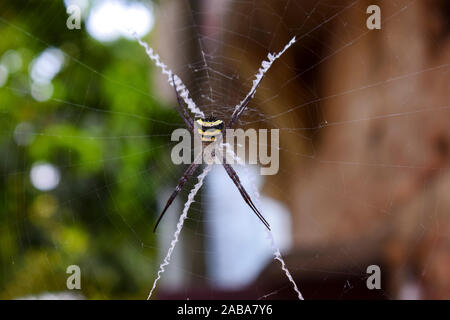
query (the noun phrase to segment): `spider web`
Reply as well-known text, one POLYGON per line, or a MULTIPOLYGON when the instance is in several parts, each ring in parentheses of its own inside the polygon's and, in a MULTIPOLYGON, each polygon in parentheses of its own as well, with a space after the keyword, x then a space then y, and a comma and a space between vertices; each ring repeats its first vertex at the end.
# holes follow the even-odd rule
MULTIPOLYGON (((351 51, 378 32, 385 38, 396 37, 391 28, 417 9, 417 1, 392 0, 383 17, 383 30, 373 32, 366 27, 366 1, 172 1, 154 4, 155 28, 140 43, 131 37, 110 43, 99 42, 86 35, 87 30, 65 30, 65 4, 26 4, 20 10, 10 3, 0 4, 0 24, 13 36, 2 43, 0 56, 9 50, 19 51, 24 66, 50 47, 61 48, 65 64, 53 80, 53 94, 46 101, 36 102, 30 81, 31 66, 10 74, 0 90, 6 104, 0 110, 3 128, 1 149, 5 155, 1 166, 5 192, 1 205, 5 208, 0 229, 2 242, 0 297, 12 298, 66 290, 67 265, 79 265, 82 271, 82 295, 88 298, 146 298, 156 277, 161 278, 155 292, 155 298, 224 298, 237 297, 257 299, 297 298, 297 294, 272 254, 286 258, 282 263, 291 273, 306 299, 321 297, 327 286, 338 287, 331 297, 343 298, 359 293, 367 278, 366 266, 379 263, 370 244, 379 241, 376 230, 383 224, 375 221, 371 227, 370 217, 362 213, 360 228, 370 233, 366 242, 343 222, 348 216, 328 210, 312 201, 302 206, 294 203, 315 193, 329 195, 320 201, 346 201, 362 212, 367 208, 383 217, 384 221, 397 220, 392 199, 386 195, 377 201, 352 194, 353 188, 347 184, 356 168, 379 168, 381 174, 399 174, 424 168, 418 161, 385 162, 385 158, 361 159, 347 149, 335 157, 321 153, 318 147, 335 128, 354 128, 372 121, 392 128, 414 126, 416 118, 434 114, 448 116, 449 105, 426 102, 412 110, 407 108, 416 80, 448 73, 449 61, 390 71, 377 78, 351 82, 325 90, 317 78, 327 66, 337 64, 344 56, 354 54, 355 67, 364 69, 370 65, 361 54, 351 51), (244 186, 273 228, 273 238, 268 239, 263 226, 247 206, 221 167, 212 168, 201 189, 195 176, 188 182, 165 216, 155 236, 151 232, 155 220, 184 169, 170 162, 170 151, 176 143, 170 140, 171 131, 184 125, 173 109, 176 102, 169 75, 172 70, 185 87, 180 90, 191 112, 228 120, 236 107, 251 91, 262 61, 267 61, 269 54, 280 53, 294 36, 297 41, 267 71, 252 101, 236 126, 244 128, 280 129, 280 165, 278 177, 260 176, 257 166, 234 166, 244 186), (362 109, 376 89, 402 86, 406 94, 399 96, 395 105, 376 113, 371 112, 337 113, 348 97, 362 109), (31 166, 42 161, 53 163, 61 173, 58 188, 48 191, 37 190, 30 182, 31 166), (288 190, 287 176, 294 175, 306 181, 315 177, 306 170, 319 164, 334 182, 325 179, 309 185, 300 195, 288 190), (178 241, 164 273, 157 272, 173 240, 175 231, 178 241), (166 66, 164 74, 147 57, 156 53, 166 66), (21 16, 29 16, 37 20, 30 28, 21 16), (181 214, 185 217, 183 229, 176 225, 181 214), (44 36, 38 29, 54 31, 54 36, 44 36), (142 48, 145 43, 156 50, 151 52, 142 48), (109 65, 104 65, 102 53, 107 57, 109 65)), ((419 245, 439 220, 443 199, 438 193, 422 210, 433 212, 428 216, 418 215, 411 242, 419 245)), ((407 283, 405 297, 420 297, 419 285, 432 262, 431 253, 428 262, 417 271, 405 268, 407 283)), ((446 170, 435 170, 437 177, 445 177, 446 170)), ((410 144, 411 152, 419 152, 416 144, 410 144)), ((406 248, 405 256, 413 255, 413 248, 406 248)), ((433 193, 432 183, 424 188, 433 193)), ((360 178, 371 184, 370 176, 360 178)), ((381 295, 392 299, 382 288, 381 295)))

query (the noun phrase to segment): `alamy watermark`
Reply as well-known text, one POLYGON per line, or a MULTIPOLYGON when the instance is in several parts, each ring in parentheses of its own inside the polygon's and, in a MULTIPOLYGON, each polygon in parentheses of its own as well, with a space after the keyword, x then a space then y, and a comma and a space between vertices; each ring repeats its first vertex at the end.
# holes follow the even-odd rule
POLYGON ((182 128, 177 129, 172 132, 171 141, 180 141, 172 148, 171 155, 171 159, 174 164, 189 164, 193 163, 220 164, 224 162, 230 164, 243 163, 260 165, 260 171, 261 175, 276 175, 279 169, 279 129, 259 129, 258 131, 254 129, 226 129, 224 136, 222 133, 215 135, 213 141, 206 143, 202 140, 202 135, 198 133, 198 128, 196 124, 193 137, 189 130, 182 128))
POLYGON ((371 6, 367 7, 366 13, 371 15, 367 18, 366 23, 366 25, 369 30, 373 30, 375 29, 380 30, 381 28, 381 10, 379 6, 377 5, 369 5, 371 6))
POLYGON ((80 29, 81 29, 81 12, 82 12, 80 7, 76 5, 70 5, 69 7, 68 5, 66 12, 69 16, 66 21, 66 25, 69 30, 80 29))
POLYGON ((381 289, 381 270, 379 266, 377 265, 369 265, 366 270, 366 273, 371 275, 367 278, 366 283, 366 285, 369 290, 377 289, 381 289))
POLYGON ((67 267, 66 272, 68 274, 72 274, 67 278, 66 282, 66 285, 69 290, 80 289, 81 289, 81 270, 79 266, 77 265, 71 265, 67 267))

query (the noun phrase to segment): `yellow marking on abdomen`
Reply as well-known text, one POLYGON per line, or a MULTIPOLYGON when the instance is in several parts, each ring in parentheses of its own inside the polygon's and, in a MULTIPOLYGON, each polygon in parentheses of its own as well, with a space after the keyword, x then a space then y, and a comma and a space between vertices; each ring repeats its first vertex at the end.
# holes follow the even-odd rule
POLYGON ((205 121, 201 119, 198 119, 196 120, 199 125, 206 127, 211 127, 219 125, 224 122, 222 120, 210 121, 205 121))
POLYGON ((209 129, 205 131, 201 130, 203 129, 198 128, 198 133, 203 136, 213 136, 217 135, 221 133, 221 130, 219 129, 209 129))
POLYGON ((212 142, 216 140, 216 137, 214 136, 202 136, 201 139, 201 141, 210 142, 212 142))

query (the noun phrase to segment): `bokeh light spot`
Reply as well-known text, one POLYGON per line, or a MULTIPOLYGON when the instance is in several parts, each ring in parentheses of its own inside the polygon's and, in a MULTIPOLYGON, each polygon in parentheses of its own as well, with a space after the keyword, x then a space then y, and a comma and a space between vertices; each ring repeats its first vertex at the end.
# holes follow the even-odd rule
POLYGON ((121 0, 103 0, 96 3, 89 14, 87 21, 87 29, 90 35, 97 40, 103 42, 111 42, 123 37, 132 39, 132 32, 136 32, 137 36, 141 37, 148 33, 152 28, 154 23, 153 9, 149 6, 141 3, 132 3, 121 0))
POLYGON ((60 173, 58 169, 54 165, 47 163, 38 163, 33 165, 30 174, 30 178, 33 185, 36 189, 43 191, 48 191, 56 188, 60 181, 60 173))

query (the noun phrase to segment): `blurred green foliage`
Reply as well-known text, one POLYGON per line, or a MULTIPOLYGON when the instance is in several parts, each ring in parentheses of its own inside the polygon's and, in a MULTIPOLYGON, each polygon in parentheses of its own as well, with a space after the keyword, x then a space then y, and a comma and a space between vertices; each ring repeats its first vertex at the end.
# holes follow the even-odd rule
POLYGON ((30 1, 4 0, 0 5, 0 57, 9 50, 19 53, 22 60, 20 69, 8 75, 7 81, 0 89, 0 174, 0 298, 14 298, 47 292, 66 291, 66 268, 70 265, 79 265, 82 271, 82 294, 88 298, 145 298, 156 270, 154 235, 151 231, 156 213, 156 191, 171 167, 167 166, 169 135, 174 128, 163 123, 180 123, 175 112, 155 99, 150 76, 153 68, 143 49, 133 41, 121 40, 107 44, 99 43, 88 35, 83 24, 82 30, 67 30, 66 25, 67 16, 63 1, 30 1), (30 94, 30 63, 48 47, 60 48, 65 54, 65 65, 52 81, 54 91, 52 97, 44 102, 38 102, 30 94), (61 180, 57 188, 50 191, 39 191, 30 183, 30 168, 37 162, 49 162, 60 170, 61 180), (20 123, 27 123, 32 129, 30 143, 21 145, 14 140, 20 123))

